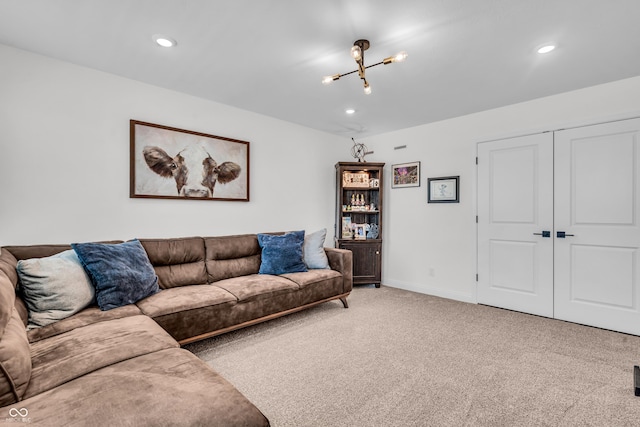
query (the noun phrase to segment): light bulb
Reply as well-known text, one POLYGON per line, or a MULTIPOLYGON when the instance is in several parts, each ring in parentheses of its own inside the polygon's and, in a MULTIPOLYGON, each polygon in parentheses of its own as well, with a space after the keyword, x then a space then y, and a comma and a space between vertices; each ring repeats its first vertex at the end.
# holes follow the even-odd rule
POLYGON ((328 76, 324 76, 322 80, 322 84, 327 85, 331 84, 334 80, 338 80, 340 77, 339 73, 335 75, 328 76))
POLYGON ((354 45, 351 49, 350 53, 351 55, 356 61, 360 59, 362 55, 362 52, 360 46, 354 45))
POLYGON ((388 64, 398 62, 403 62, 408 56, 407 52, 403 51, 395 55, 383 59, 382 63, 386 65, 388 64))
POLYGON ((370 85, 367 83, 365 83, 364 88, 364 93, 368 95, 371 94, 372 91, 370 85))
POLYGON ((407 52, 403 51, 401 52, 400 52, 393 57, 393 62, 402 62, 406 59, 408 55, 407 52))

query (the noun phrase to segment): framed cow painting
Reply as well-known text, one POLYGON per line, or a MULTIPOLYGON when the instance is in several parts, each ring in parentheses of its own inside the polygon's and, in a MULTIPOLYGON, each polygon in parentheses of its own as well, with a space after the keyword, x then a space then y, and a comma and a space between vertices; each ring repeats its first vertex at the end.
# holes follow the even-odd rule
POLYGON ((249 142, 133 120, 130 120, 130 198, 156 198, 243 201, 249 201, 249 142))

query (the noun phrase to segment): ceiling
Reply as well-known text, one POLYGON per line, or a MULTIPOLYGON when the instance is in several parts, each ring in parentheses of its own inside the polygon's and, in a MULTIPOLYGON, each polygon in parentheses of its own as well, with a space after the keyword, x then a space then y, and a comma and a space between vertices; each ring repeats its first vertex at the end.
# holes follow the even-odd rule
POLYGON ((454 117, 625 78, 640 75, 640 0, 627 0, 347 0, 304 1, 300 0, 0 0, 0 43, 244 109, 341 136, 364 137, 454 117), (323 76, 355 70, 357 66, 348 53, 354 41, 363 37, 372 44, 365 54, 365 66, 404 50, 410 54, 405 62, 377 66, 366 70, 373 94, 365 95, 358 74, 346 76, 328 86, 320 84, 323 76), (176 39, 176 48, 159 48, 151 38, 158 33, 176 39), (557 50, 545 55, 536 54, 536 48, 547 42, 557 43, 557 50), (347 107, 357 110, 354 115, 345 115, 347 107))

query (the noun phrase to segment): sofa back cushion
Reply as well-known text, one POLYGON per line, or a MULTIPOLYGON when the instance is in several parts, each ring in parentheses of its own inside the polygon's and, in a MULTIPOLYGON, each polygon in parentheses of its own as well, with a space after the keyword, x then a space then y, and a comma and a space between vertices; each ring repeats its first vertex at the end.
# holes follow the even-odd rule
MULTIPOLYGON (((13 254, 4 248, 0 248, 0 274, 4 273, 10 281, 14 287, 17 287, 18 279, 18 275, 16 270, 17 260, 13 254)), ((28 323, 28 312, 24 301, 16 294, 14 305, 21 319, 26 327, 28 323)))
POLYGON ((191 238, 155 239, 139 239, 146 252, 151 263, 158 277, 160 288, 165 289, 182 286, 203 284, 207 284, 207 273, 205 265, 205 248, 203 238, 199 237, 189 237, 191 238))
POLYGON ((19 401, 25 392, 31 376, 31 360, 30 349, 24 322, 15 307, 15 290, 17 282, 17 276, 15 272, 15 258, 3 248, 0 253, 0 406, 8 405, 19 401), (10 271, 13 263, 13 272, 10 271))
POLYGON ((13 246, 7 246, 2 248, 3 251, 6 250, 10 252, 14 256, 16 260, 21 260, 33 258, 39 258, 51 256, 72 248, 70 244, 48 244, 46 245, 35 245, 13 246))
POLYGON ((208 275, 209 282, 211 283, 230 278, 258 273, 261 265, 261 251, 256 233, 246 235, 227 236, 217 237, 204 237, 206 252, 206 268, 208 275))

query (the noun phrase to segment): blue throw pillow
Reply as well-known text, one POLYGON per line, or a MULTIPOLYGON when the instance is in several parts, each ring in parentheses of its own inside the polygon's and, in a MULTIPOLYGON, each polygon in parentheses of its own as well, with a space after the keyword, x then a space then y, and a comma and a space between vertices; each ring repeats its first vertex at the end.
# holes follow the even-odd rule
POLYGON ((134 303, 159 291, 157 276, 141 243, 137 239, 119 244, 83 243, 75 243, 71 245, 77 254, 80 261, 96 290, 96 299, 99 306, 103 311, 134 303))
POLYGON ((261 257, 260 274, 271 274, 275 275, 298 272, 304 272, 308 271, 303 259, 304 230, 287 233, 283 235, 257 234, 259 244, 262 249, 261 257))

